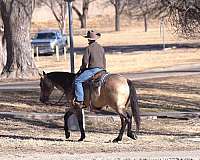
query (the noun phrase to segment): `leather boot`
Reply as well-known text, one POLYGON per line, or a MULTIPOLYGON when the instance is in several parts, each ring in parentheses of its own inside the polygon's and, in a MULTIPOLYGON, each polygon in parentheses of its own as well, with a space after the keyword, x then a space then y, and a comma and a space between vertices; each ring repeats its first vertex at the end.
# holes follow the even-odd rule
POLYGON ((76 99, 73 103, 73 105, 79 108, 84 108, 85 107, 83 102, 81 101, 76 101, 76 99))

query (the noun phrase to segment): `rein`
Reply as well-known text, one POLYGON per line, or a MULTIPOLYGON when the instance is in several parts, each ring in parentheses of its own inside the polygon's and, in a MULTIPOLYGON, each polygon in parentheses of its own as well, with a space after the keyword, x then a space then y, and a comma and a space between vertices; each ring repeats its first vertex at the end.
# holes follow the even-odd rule
MULTIPOLYGON (((48 103, 45 104, 54 105, 58 105, 61 101, 65 94, 65 92, 63 92, 62 96, 60 98, 57 102, 53 103, 50 102, 48 103)), ((67 102, 62 105, 65 105, 66 107, 70 107, 70 105, 71 103, 67 102)))
MULTIPOLYGON (((45 92, 40 96, 42 96, 40 101, 42 101, 44 98, 44 102, 43 103, 51 105, 61 105, 60 103, 65 95, 67 96, 66 92, 66 88, 71 87, 72 80, 74 79, 75 75, 74 73, 62 72, 51 72, 46 74, 44 71, 42 76, 41 74, 41 78, 40 83, 42 83, 43 87, 42 89, 41 87, 41 92, 45 92), (53 90, 55 86, 58 90, 62 91, 60 96, 58 97, 53 101, 52 101, 49 99, 52 91, 54 91, 53 90), (47 94, 45 98, 45 93, 47 94), (47 90, 48 89, 50 90, 47 90), (57 99, 58 98, 60 99, 57 99)), ((71 102, 67 100, 66 104, 65 104, 65 100, 62 104, 62 105, 68 105, 68 103, 71 104, 71 102)))
MULTIPOLYGON (((53 103, 50 104, 52 105, 58 105, 58 103, 60 103, 65 94, 65 90, 62 95, 57 102, 53 103)), ((51 80, 51 81, 54 85, 55 86, 54 82, 51 80)))
POLYGON ((60 99, 56 102, 52 104, 51 102, 51 105, 57 105, 57 104, 61 102, 59 101, 61 101, 65 94, 65 92, 63 92, 62 97, 61 95, 60 99))
POLYGON ((49 102, 51 103, 47 103, 45 104, 56 105, 61 102, 61 101, 65 94, 65 93, 64 91, 62 95, 57 102, 53 103, 49 102))

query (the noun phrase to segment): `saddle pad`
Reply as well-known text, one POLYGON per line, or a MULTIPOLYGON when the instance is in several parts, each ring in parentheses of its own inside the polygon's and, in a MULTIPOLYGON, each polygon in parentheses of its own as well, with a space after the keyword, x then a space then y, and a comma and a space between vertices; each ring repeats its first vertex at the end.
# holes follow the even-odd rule
POLYGON ((95 79, 91 79, 91 81, 89 82, 91 82, 93 87, 100 87, 101 86, 105 83, 106 77, 110 74, 106 72, 106 73, 101 74, 100 76, 95 79))

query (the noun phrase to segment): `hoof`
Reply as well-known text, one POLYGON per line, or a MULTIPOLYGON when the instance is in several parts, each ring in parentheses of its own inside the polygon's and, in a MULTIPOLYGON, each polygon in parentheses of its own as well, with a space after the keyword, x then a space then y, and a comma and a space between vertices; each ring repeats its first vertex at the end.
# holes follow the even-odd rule
POLYGON ((82 142, 85 138, 81 138, 77 141, 79 142, 82 142))
POLYGON ((84 135, 83 133, 78 141, 80 142, 84 140, 85 138, 85 133, 84 135))
POLYGON ((138 139, 137 138, 137 135, 131 132, 130 134, 127 134, 127 136, 134 140, 138 139))
POLYGON ((65 133, 66 140, 67 139, 70 137, 70 132, 69 132, 65 133))
POLYGON ((117 143, 122 140, 118 138, 115 139, 111 142, 116 143, 117 143))

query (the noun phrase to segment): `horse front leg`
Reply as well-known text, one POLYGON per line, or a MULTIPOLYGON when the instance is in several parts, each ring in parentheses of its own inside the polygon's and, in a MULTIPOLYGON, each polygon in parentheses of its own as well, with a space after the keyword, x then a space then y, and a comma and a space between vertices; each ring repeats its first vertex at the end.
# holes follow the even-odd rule
POLYGON ((64 118, 64 124, 65 136, 67 140, 70 136, 70 134, 68 126, 68 120, 70 116, 74 113, 72 110, 73 109, 70 109, 65 113, 64 118))
POLYGON ((83 141, 85 138, 85 131, 83 125, 83 116, 82 109, 81 108, 77 108, 76 110, 76 114, 78 121, 79 127, 81 134, 81 136, 79 140, 77 141, 83 141))

